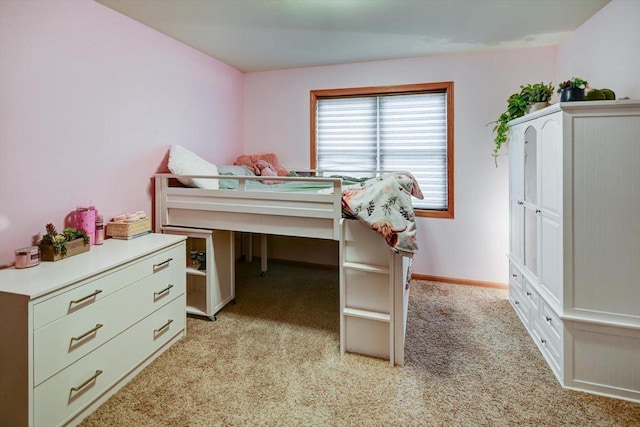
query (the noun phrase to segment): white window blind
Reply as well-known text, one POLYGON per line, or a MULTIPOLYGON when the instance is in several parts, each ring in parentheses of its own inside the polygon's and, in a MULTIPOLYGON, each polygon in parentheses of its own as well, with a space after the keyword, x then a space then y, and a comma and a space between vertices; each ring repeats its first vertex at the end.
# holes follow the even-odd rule
POLYGON ((447 115, 446 92, 434 93, 390 95, 317 99, 316 112, 316 162, 318 169, 332 171, 353 176, 366 176, 353 171, 377 170, 388 171, 410 171, 419 182, 425 200, 413 200, 414 208, 434 210, 446 210, 448 205, 447 176, 447 115))

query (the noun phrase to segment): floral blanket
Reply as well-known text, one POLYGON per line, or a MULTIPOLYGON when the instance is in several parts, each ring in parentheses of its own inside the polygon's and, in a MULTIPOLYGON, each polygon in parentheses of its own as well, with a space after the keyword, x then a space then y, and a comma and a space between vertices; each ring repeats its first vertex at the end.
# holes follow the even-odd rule
POLYGON ((393 250, 404 256, 411 257, 418 251, 416 235, 416 226, 415 217, 411 200, 412 196, 422 200, 423 195, 415 178, 408 172, 387 174, 366 180, 356 184, 343 186, 342 195, 342 206, 343 212, 363 222, 382 236, 393 250))

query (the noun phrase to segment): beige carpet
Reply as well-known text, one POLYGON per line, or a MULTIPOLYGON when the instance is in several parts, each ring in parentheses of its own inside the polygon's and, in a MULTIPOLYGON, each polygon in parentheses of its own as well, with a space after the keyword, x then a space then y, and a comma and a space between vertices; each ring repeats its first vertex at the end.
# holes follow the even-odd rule
POLYGON ((259 277, 259 263, 238 264, 236 304, 225 307, 219 314, 216 322, 194 318, 187 319, 188 335, 165 353, 83 422, 84 426, 215 426, 223 425, 310 426, 434 426, 517 425, 640 426, 640 404, 562 389, 507 301, 507 291, 414 280, 411 291, 406 348, 406 367, 391 368, 387 361, 351 354, 339 356, 338 275, 336 270, 270 262, 268 276, 259 277))

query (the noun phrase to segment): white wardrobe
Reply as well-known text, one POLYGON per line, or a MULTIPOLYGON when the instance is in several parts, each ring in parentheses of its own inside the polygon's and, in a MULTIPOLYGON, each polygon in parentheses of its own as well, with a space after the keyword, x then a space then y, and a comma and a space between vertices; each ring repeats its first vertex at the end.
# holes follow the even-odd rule
POLYGON ((509 158, 510 170, 510 302, 563 387, 640 402, 640 100, 558 103, 510 122, 509 158))

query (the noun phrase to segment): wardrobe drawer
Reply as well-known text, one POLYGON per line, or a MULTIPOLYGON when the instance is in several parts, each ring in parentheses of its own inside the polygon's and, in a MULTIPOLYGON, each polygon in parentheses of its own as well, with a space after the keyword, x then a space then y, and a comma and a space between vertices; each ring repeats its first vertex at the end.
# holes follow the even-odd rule
POLYGON ((167 267, 178 264, 183 266, 186 255, 183 246, 179 245, 124 267, 116 271, 110 271, 101 276, 83 283, 66 292, 57 295, 42 302, 35 304, 33 310, 33 328, 37 329, 53 321, 74 313, 86 310, 98 301, 119 290, 147 276, 160 273, 167 267))
POLYGON ((523 281, 522 275, 519 270, 512 261, 509 264, 509 282, 517 287, 521 290, 523 290, 522 283, 522 279, 523 281))
POLYGON ((529 281, 525 279, 523 289, 524 295, 527 299, 527 300, 531 315, 537 316, 539 312, 539 307, 540 299, 538 293, 533 286, 529 281))
POLYGON ((551 334, 560 342, 562 336, 563 326, 560 319, 550 307, 544 302, 542 302, 540 316, 540 322, 545 325, 549 328, 551 334))
POLYGON ((101 395, 169 340, 185 329, 185 298, 183 294, 114 338, 103 346, 84 357, 38 386, 34 391, 34 425, 39 426, 52 426, 52 420, 62 420, 61 425, 66 422, 87 404, 101 395))
POLYGON ((519 316, 524 325, 528 327, 529 323, 529 307, 528 302, 520 293, 516 287, 512 286, 511 285, 509 297, 512 304, 516 312, 519 316))
POLYGON ((538 341, 542 348, 546 349, 549 354, 559 368, 562 345, 562 325, 560 319, 550 308, 545 301, 540 299, 540 308, 535 317, 533 328, 535 332, 534 338, 538 341))
POLYGON ((555 366, 552 367, 557 371, 555 372, 560 372, 561 350, 561 341, 551 332, 551 328, 542 325, 540 321, 535 321, 533 325, 533 337, 540 349, 555 366))
POLYGON ((131 325, 185 292, 185 270, 183 265, 174 264, 158 273, 147 277, 110 295, 97 301, 85 309, 64 317, 41 328, 34 332, 34 386, 39 384, 57 372, 106 342, 131 325))

